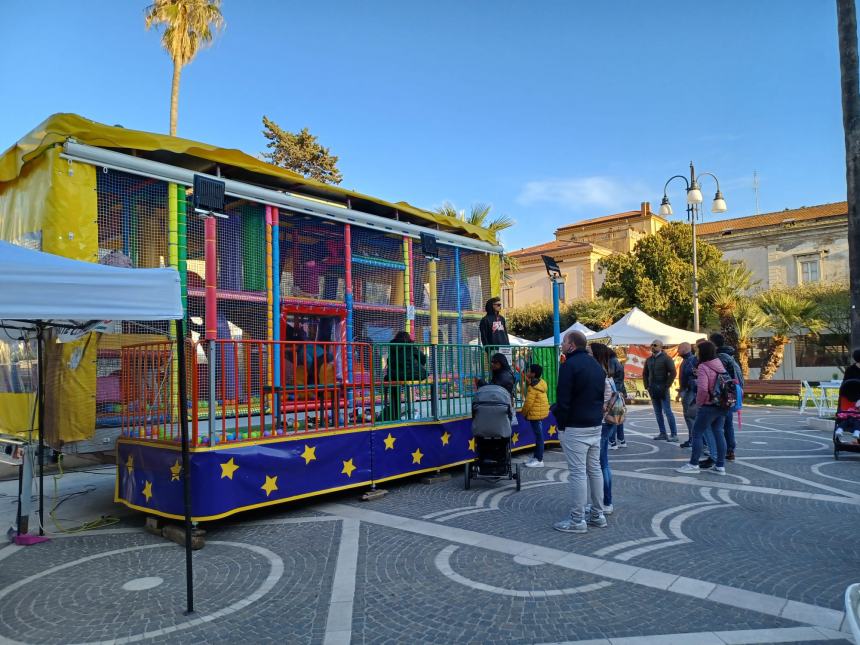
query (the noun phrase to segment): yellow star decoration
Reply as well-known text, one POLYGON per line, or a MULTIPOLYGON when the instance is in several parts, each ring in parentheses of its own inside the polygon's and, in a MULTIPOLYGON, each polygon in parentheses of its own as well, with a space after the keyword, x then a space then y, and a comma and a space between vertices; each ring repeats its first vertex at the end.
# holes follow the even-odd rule
POLYGON ((145 484, 142 493, 146 500, 148 504, 152 496, 152 483, 149 481, 145 481, 145 484))
POLYGON ((181 466, 179 460, 177 459, 173 466, 170 467, 171 475, 171 481, 179 481, 180 477, 181 470, 181 466))
POLYGON ((518 443, 519 439, 519 434, 517 433, 513 433, 512 439, 512 443, 514 444, 518 443))
POLYGON ((306 465, 310 463, 311 461, 316 460, 315 452, 316 446, 312 447, 307 445, 305 445, 303 453, 302 452, 301 457, 305 459, 306 465))
POLYGON ((133 473, 134 467, 134 459, 132 455, 129 455, 127 459, 126 466, 127 471, 130 476, 133 473))
POLYGON ((394 445, 396 440, 397 439, 390 434, 384 439, 385 450, 394 449, 394 445))
POLYGON ((449 440, 451 435, 446 431, 441 436, 441 441, 443 446, 447 446, 449 444, 449 440))
POLYGON ((415 452, 411 453, 411 455, 413 459, 413 464, 419 464, 419 466, 424 455, 421 453, 420 448, 417 448, 415 452))
POLYGON ((473 436, 473 438, 469 440, 468 444, 469 450, 474 452, 476 450, 475 445, 475 439, 473 436))
POLYGON ((234 458, 230 458, 227 462, 220 464, 220 466, 222 471, 221 478, 228 478, 232 480, 235 472, 239 467, 234 462, 234 458))
POLYGON ((267 497, 270 496, 271 492, 278 489, 277 482, 277 476, 270 476, 266 475, 265 482, 260 488, 265 491, 267 497))
POLYGON ((352 474, 356 467, 353 463, 353 458, 342 462, 343 464, 342 474, 346 474, 350 478, 352 474))
POLYGON ((548 430, 548 434, 549 436, 553 436, 557 434, 557 428, 555 425, 551 425, 548 430))

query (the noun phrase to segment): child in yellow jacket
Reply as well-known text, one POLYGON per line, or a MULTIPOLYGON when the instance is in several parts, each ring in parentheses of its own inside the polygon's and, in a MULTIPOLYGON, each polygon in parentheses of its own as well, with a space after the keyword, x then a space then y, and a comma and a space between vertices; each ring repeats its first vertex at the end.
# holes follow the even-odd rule
POLYGON ((524 465, 531 468, 543 467, 544 440, 543 433, 543 420, 549 416, 549 404, 547 395, 548 387, 545 381, 541 378, 543 369, 541 365, 531 364, 526 373, 526 379, 528 387, 524 404, 521 410, 522 414, 531 424, 535 437, 535 449, 533 458, 524 465))

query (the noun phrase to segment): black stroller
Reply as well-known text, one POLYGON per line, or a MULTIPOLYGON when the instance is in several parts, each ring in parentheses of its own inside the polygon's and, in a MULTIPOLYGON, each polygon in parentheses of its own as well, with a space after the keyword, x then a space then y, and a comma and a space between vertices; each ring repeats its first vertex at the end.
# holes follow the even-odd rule
POLYGON ((520 464, 512 465, 511 450, 512 421, 514 413, 510 394, 504 387, 488 384, 479 388, 472 402, 472 432, 475 442, 476 460, 465 464, 464 488, 469 490, 472 478, 496 481, 503 479, 515 479, 517 492, 521 489, 520 464))
POLYGON ((860 440, 853 433, 860 431, 860 408, 856 407, 860 399, 860 380, 850 379, 842 382, 840 387, 837 408, 835 416, 833 439, 834 449, 834 459, 839 460, 839 451, 860 452, 860 440))

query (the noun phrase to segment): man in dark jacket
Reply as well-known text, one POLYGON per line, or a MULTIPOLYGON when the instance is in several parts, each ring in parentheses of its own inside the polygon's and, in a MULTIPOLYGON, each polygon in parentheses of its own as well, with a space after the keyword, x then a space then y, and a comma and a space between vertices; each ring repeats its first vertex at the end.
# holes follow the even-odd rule
POLYGON ((506 346, 510 344, 507 331, 505 318, 500 315, 501 301, 497 296, 487 301, 485 306, 486 314, 481 320, 479 325, 481 344, 484 346, 506 346))
POLYGON ((675 418, 671 408, 670 389, 676 377, 676 369, 673 361, 663 350, 663 342, 655 339, 651 345, 651 356, 646 360, 643 372, 644 385, 649 394, 658 424, 659 434, 653 439, 678 442, 675 418), (663 417, 664 413, 669 425, 670 435, 667 436, 663 417))
POLYGON ((697 388, 696 373, 698 362, 696 356, 692 351, 690 343, 684 342, 678 346, 678 352, 682 359, 679 377, 679 395, 682 405, 684 420, 688 430, 688 440, 681 444, 680 448, 691 448, 692 429, 697 410, 695 401, 697 388))
MULTIPOLYGON (((730 377, 736 380, 742 389, 744 386, 744 378, 740 367, 735 358, 735 349, 730 346, 726 345, 725 339, 723 335, 719 333, 710 334, 709 340, 715 344, 717 348, 717 355, 730 377)), ((727 448, 726 459, 732 461, 735 459, 735 452, 736 444, 733 423, 733 417, 734 413, 726 415, 726 420, 724 426, 724 431, 727 448)))
POLYGON ((609 387, 606 383, 606 373, 594 358, 586 352, 586 337, 580 332, 573 331, 565 335, 562 346, 566 359, 559 372, 557 387, 557 402, 553 410, 559 429, 560 440, 568 465, 573 502, 569 517, 554 524, 556 530, 572 533, 586 533, 589 525, 602 528, 607 526, 603 504, 603 479, 600 464, 600 442, 603 416, 604 396, 609 387), (591 502, 591 512, 586 517, 585 508, 589 495, 591 502))

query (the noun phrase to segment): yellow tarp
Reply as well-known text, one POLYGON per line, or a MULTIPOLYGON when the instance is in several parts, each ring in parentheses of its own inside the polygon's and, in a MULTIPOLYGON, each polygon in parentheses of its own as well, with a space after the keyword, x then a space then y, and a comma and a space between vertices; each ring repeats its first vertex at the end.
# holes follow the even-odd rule
POLYGON ((33 418, 35 399, 35 393, 0 393, 0 434, 20 436, 25 436, 30 428, 32 419, 34 431, 38 425, 33 418))
POLYGON ((286 179, 293 183, 307 186, 315 191, 346 199, 366 200, 405 214, 413 216, 429 224, 442 226, 447 230, 495 244, 492 234, 487 230, 456 219, 422 210, 403 202, 393 203, 352 191, 306 179, 291 171, 262 161, 239 150, 222 148, 181 138, 101 124, 74 114, 59 113, 51 116, 0 156, 0 192, 3 183, 15 180, 29 164, 46 150, 72 137, 81 143, 104 148, 126 149, 146 151, 162 150, 180 154, 185 154, 264 175, 286 179))

